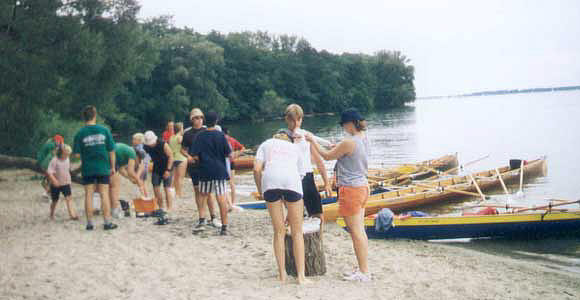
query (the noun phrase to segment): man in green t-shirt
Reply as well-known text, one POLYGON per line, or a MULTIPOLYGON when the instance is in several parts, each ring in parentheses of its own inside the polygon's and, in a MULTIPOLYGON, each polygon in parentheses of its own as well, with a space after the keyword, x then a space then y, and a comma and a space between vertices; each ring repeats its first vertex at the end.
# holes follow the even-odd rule
POLYGON ((94 106, 89 105, 83 109, 82 116, 85 122, 85 126, 79 130, 75 136, 74 141, 74 148, 73 152, 81 157, 81 170, 85 192, 85 208, 87 220, 86 230, 93 230, 94 228, 92 221, 93 209, 93 196, 95 189, 100 195, 104 221, 104 229, 109 230, 117 228, 117 225, 111 223, 110 203, 108 190, 109 180, 109 176, 115 175, 115 162, 114 141, 111 133, 107 128, 96 124, 96 120, 97 112, 94 106))
POLYGON ((137 157, 135 150, 131 147, 122 143, 116 143, 114 148, 116 160, 115 167, 116 165, 116 173, 110 177, 109 194, 111 205, 112 216, 116 218, 121 218, 121 213, 119 197, 120 193, 120 176, 122 175, 140 188, 141 193, 146 196, 144 188, 144 184, 140 177, 137 175, 136 168, 138 167, 136 163, 137 157))

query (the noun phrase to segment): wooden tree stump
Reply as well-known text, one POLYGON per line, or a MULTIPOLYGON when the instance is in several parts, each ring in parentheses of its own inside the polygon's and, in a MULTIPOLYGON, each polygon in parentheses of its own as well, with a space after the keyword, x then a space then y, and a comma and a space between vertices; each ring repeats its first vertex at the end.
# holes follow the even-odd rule
MULTIPOLYGON (((317 231, 304 233, 305 264, 305 276, 318 276, 326 274, 326 263, 322 239, 320 237, 320 226, 317 231)), ((285 265, 287 274, 293 276, 297 276, 293 251, 293 245, 291 235, 287 233, 285 236, 285 265)))

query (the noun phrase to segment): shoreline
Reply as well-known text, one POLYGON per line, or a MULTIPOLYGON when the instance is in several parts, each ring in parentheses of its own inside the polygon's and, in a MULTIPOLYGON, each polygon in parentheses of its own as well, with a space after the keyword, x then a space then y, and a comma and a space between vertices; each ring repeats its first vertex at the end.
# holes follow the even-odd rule
MULTIPOLYGON (((356 263, 349 236, 334 223, 325 226, 324 242, 328 273, 324 276, 310 277, 311 283, 305 286, 298 286, 292 278, 282 286, 276 279, 277 271, 271 245, 272 229, 267 211, 246 211, 230 214, 231 236, 220 237, 209 231, 199 235, 190 234, 195 212, 190 181, 184 180, 185 199, 177 200, 172 223, 165 226, 153 226, 154 219, 126 218, 114 220, 120 227, 112 232, 103 232, 101 216, 95 216, 96 230, 91 232, 84 231, 84 222, 67 221, 63 202, 58 204, 55 222, 48 221, 48 200, 42 199, 39 181, 29 179, 36 174, 27 170, 0 170, 0 251, 4 254, 0 260, 0 298, 13 299, 39 298, 56 299, 197 299, 203 297, 217 297, 221 299, 292 299, 305 298, 316 299, 341 298, 345 299, 376 298, 390 298, 421 299, 425 298, 502 299, 575 299, 580 297, 580 274, 553 269, 527 260, 492 254, 445 244, 402 240, 395 241, 369 240, 369 262, 374 281, 367 283, 354 283, 341 281, 341 273, 349 270, 356 263)), ((73 183, 73 199, 80 216, 84 210, 82 186, 73 183)), ((120 198, 129 199, 135 189, 124 179, 120 198)), ((249 197, 238 197, 243 201, 249 201, 249 197)))

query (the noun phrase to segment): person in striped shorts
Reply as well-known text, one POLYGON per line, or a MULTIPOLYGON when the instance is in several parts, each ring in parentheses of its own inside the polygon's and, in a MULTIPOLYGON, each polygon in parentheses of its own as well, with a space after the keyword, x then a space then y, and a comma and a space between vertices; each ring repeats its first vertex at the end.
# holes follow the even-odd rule
MULTIPOLYGON (((221 225, 220 235, 227 235, 227 228, 228 220, 227 216, 229 208, 226 196, 227 191, 226 186, 229 179, 229 173, 226 166, 226 158, 232 159, 232 152, 228 142, 223 132, 217 130, 216 126, 218 119, 218 114, 214 112, 210 112, 205 115, 206 125, 208 126, 207 130, 199 133, 190 152, 193 156, 197 157, 199 164, 199 188, 201 196, 206 202, 209 198, 210 194, 215 194, 220 209, 221 225)), ((195 226, 198 231, 201 226, 195 226)))

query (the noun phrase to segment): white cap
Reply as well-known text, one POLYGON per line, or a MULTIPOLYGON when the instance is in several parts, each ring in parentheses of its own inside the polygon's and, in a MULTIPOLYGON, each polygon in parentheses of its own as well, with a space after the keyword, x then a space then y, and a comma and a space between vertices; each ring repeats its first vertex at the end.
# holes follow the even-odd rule
POLYGON ((152 145, 156 143, 158 138, 157 137, 153 131, 146 131, 144 135, 144 144, 147 145, 152 145))

